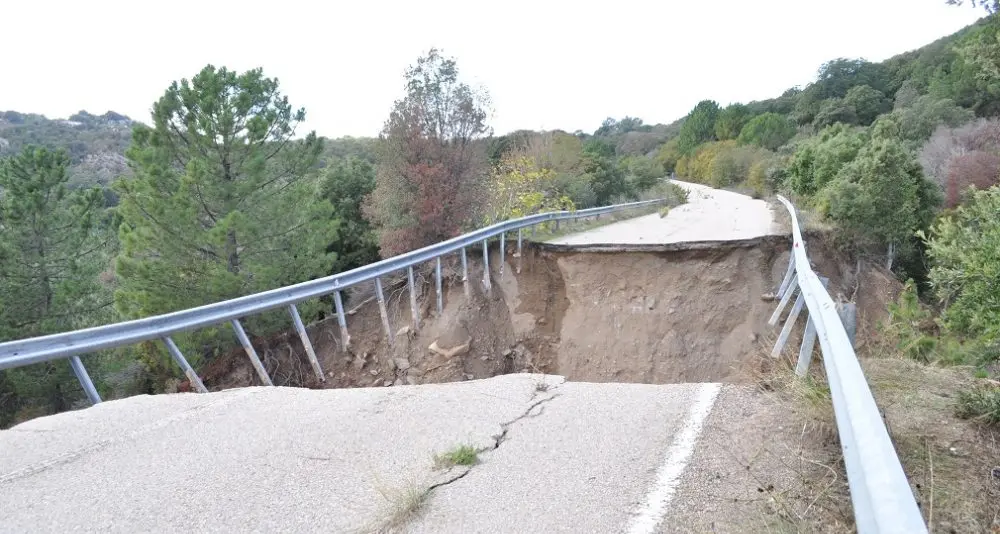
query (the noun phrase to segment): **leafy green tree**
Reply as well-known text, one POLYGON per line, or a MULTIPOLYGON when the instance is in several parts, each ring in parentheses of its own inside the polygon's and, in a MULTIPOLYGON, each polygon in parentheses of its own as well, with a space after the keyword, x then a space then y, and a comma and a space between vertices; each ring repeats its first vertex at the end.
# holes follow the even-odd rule
POLYGON ((362 206, 365 198, 374 190, 376 179, 375 167, 368 161, 354 157, 338 160, 327 168, 320 187, 320 196, 332 204, 334 217, 340 222, 335 240, 326 248, 326 252, 336 254, 330 270, 331 274, 341 272, 377 261, 379 259, 377 234, 369 222, 363 217, 362 206))
POLYGON ((630 184, 630 189, 638 193, 646 190, 657 184, 664 174, 663 167, 656 161, 652 158, 641 156, 629 156, 620 160, 619 165, 626 174, 626 178, 630 184))
POLYGON ((974 118, 973 112, 956 105, 951 99, 939 99, 929 95, 919 96, 909 107, 895 110, 892 114, 898 117, 900 129, 900 135, 903 139, 921 143, 929 138, 937 127, 943 125, 950 127, 955 127, 970 121, 974 118))
POLYGON ((842 98, 833 98, 823 101, 813 121, 813 127, 819 129, 839 123, 850 125, 855 124, 858 122, 854 107, 842 98))
MULTIPOLYGON (((70 161, 65 152, 27 146, 18 154, 0 163, 0 308, 0 341, 45 335, 99 324, 107 319, 111 308, 110 289, 99 276, 108 266, 107 250, 109 233, 103 215, 103 195, 96 189, 69 189, 67 171, 70 161)), ((17 398, 16 408, 27 404, 41 404, 43 414, 69 409, 74 401, 83 396, 65 361, 9 370, 7 379, 9 388, 17 398)), ((0 419, 9 419, 10 411, 0 415, 0 419)))
POLYGON ((625 174, 612 158, 603 157, 602 151, 584 151, 584 173, 588 178, 590 185, 594 192, 596 204, 600 206, 609 205, 620 197, 630 197, 635 193, 626 179, 625 174))
POLYGON ((738 139, 741 144, 750 144, 771 150, 775 150, 790 140, 795 134, 795 126, 785 116, 774 113, 765 113, 750 120, 741 130, 738 139))
POLYGON ((937 221, 924 238, 927 245, 927 253, 932 265, 929 274, 930 283, 944 309, 942 316, 944 325, 955 333, 995 340, 1000 334, 1000 292, 997 288, 997 282, 1000 278, 1000 217, 1000 189, 995 187, 973 193, 967 203, 937 221))
POLYGON ((122 219, 120 234, 123 247, 116 264, 121 283, 115 295, 116 308, 126 317, 143 317, 201 305, 303 281, 329 273, 336 256, 324 251, 335 239, 337 224, 328 201, 319 198, 313 174, 322 145, 313 132, 300 141, 293 138, 296 126, 306 117, 303 109, 294 112, 275 79, 266 78, 259 68, 242 73, 208 66, 191 79, 174 82, 153 106, 153 126, 136 126, 127 155, 136 177, 115 183, 122 200, 117 210, 122 219))
POLYGON ((751 114, 749 108, 745 105, 738 103, 734 103, 721 110, 717 117, 714 130, 716 139, 721 141, 735 139, 739 136, 744 126, 751 118, 751 114))
POLYGON ((855 243, 873 246, 888 246, 890 263, 896 246, 910 243, 916 231, 927 228, 941 199, 937 186, 925 179, 921 168, 914 155, 898 140, 873 140, 861 149, 854 160, 842 169, 839 176, 824 190, 823 209, 827 218, 833 221, 855 243))
POLYGON ((715 139, 715 123, 720 110, 718 104, 711 100, 705 100, 698 103, 685 119, 678 136, 678 148, 682 153, 691 154, 698 145, 715 139))
POLYGON ((821 131, 818 136, 801 145, 795 153, 788 170, 791 188, 798 194, 811 195, 823 188, 835 178, 845 166, 854 160, 858 153, 868 142, 867 134, 857 129, 853 129, 843 124, 837 124, 821 131))
POLYGON ((849 89, 844 99, 844 103, 853 108, 858 125, 868 125, 872 123, 876 117, 889 110, 889 102, 883 93, 867 85, 858 85, 849 89))

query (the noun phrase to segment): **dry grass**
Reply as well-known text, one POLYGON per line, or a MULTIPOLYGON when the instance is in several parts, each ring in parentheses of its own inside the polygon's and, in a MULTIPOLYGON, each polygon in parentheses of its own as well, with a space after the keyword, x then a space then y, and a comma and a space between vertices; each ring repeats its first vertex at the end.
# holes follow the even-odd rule
MULTIPOLYGON (((993 474, 1000 472, 1000 431, 976 419, 964 420, 956 415, 960 397, 975 387, 970 368, 943 368, 897 358, 864 358, 862 363, 869 385, 882 412, 889 432, 922 512, 931 532, 971 533, 975 532, 1000 533, 1000 479, 993 474)), ((776 360, 769 357, 770 340, 763 340, 761 361, 753 376, 761 388, 779 394, 805 422, 803 433, 835 439, 837 432, 828 387, 822 373, 822 365, 814 360, 808 377, 800 379, 795 376, 793 358, 786 353, 798 345, 792 342, 782 358, 776 360)), ((803 523, 790 513, 781 513, 773 531, 802 531, 803 523)), ((835 467, 839 475, 844 476, 842 463, 838 461, 835 467)))
POLYGON ((359 532, 363 534, 388 534, 399 532, 403 526, 419 517, 429 497, 429 490, 421 485, 413 483, 399 488, 376 488, 380 495, 387 501, 380 514, 380 519, 359 532))

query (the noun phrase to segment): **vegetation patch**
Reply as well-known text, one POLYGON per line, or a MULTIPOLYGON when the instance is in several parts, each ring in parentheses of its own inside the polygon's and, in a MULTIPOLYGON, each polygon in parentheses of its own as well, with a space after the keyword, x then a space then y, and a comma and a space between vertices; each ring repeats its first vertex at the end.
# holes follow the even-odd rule
POLYGON ((457 466, 471 466, 478 463, 478 450, 470 445, 461 445, 442 454, 435 455, 434 460, 435 467, 439 469, 446 469, 457 466))

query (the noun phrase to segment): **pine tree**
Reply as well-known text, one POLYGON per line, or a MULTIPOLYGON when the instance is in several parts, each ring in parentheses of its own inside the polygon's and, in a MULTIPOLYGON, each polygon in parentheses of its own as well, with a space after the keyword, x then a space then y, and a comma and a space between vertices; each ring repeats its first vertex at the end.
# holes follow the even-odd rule
MULTIPOLYGON (((98 189, 67 189, 69 157, 63 152, 28 146, 18 154, 0 163, 0 341, 45 335, 94 325, 107 320, 111 302, 111 289, 101 282, 100 274, 107 267, 108 231, 103 217, 103 196, 98 189)), ((1 419, 9 419, 12 410, 34 405, 44 412, 66 410, 80 394, 80 389, 64 361, 9 370, 6 379, 7 398, 1 419)))
POLYGON ((286 97, 280 95, 278 80, 266 78, 259 68, 241 74, 209 65, 192 79, 173 83, 153 108, 153 127, 137 126, 127 158, 136 177, 118 181, 115 187, 122 197, 120 206, 122 251, 115 262, 121 285, 114 296, 117 309, 126 317, 142 317, 211 303, 303 281, 327 274, 336 256, 325 249, 337 236, 330 203, 318 196, 315 172, 322 142, 312 132, 300 140, 294 139, 296 125, 305 119, 305 110, 293 111, 286 97))

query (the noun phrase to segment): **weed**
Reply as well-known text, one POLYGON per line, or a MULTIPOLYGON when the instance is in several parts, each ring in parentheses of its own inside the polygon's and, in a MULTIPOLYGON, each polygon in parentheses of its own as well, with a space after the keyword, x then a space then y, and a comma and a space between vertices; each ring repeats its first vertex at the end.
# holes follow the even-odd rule
POLYGON ((658 212, 661 218, 663 218, 667 216, 671 210, 672 208, 669 206, 663 206, 658 212))
POLYGON ((429 490, 415 484, 410 484, 400 489, 392 490, 377 489, 386 500, 388 505, 382 520, 360 531, 366 534, 386 534, 399 531, 401 527, 419 516, 429 496, 429 490))
POLYGON ((435 467, 441 469, 445 469, 457 466, 470 466, 475 465, 478 461, 478 450, 470 445, 461 445, 443 454, 435 455, 434 459, 435 467))
POLYGON ((980 379, 985 379, 989 377, 989 373, 987 370, 983 369, 979 369, 975 370, 974 375, 975 378, 980 379))
POLYGON ((967 419, 977 419, 987 424, 1000 425, 1000 387, 983 385, 959 392, 956 416, 967 419))

